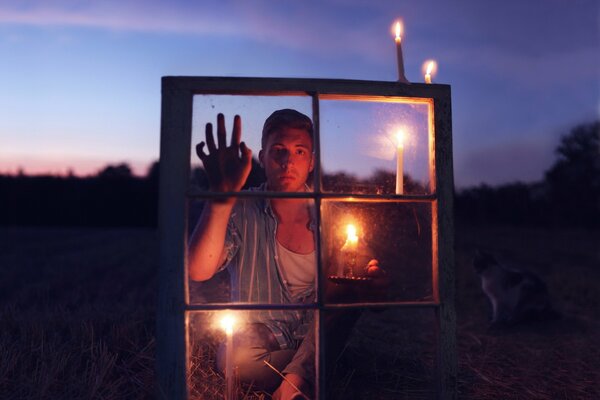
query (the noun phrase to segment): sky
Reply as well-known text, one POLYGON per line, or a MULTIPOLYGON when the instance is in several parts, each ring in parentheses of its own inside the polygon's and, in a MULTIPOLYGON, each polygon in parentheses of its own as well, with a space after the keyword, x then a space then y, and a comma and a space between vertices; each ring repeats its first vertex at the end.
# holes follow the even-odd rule
POLYGON ((554 150, 560 138, 576 125, 600 119, 600 4, 597 0, 419 1, 328 0, 322 1, 135 1, 117 0, 91 1, 43 0, 0 1, 0 173, 14 173, 20 169, 29 174, 73 172, 77 175, 93 174, 108 163, 128 162, 140 176, 159 155, 160 117, 160 77, 168 75, 326 78, 389 81, 397 80, 394 41, 389 29, 398 17, 404 21, 403 48, 407 80, 422 83, 421 65, 425 59, 436 59, 439 67, 433 81, 452 85, 454 174, 457 187, 539 180, 555 159, 554 150))

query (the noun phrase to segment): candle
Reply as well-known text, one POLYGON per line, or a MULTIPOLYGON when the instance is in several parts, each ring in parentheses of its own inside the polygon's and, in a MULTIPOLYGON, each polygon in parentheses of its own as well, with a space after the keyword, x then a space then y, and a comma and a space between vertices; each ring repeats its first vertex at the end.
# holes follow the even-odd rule
POLYGON ((398 81, 404 83, 409 83, 405 76, 403 56, 401 41, 402 43, 402 25, 401 21, 397 21, 395 27, 395 40, 397 57, 398 77, 398 81))
POLYGON ((432 82, 432 75, 435 71, 437 67, 437 63, 432 60, 428 60, 430 61, 426 61, 423 65, 423 70, 425 71, 425 75, 424 79, 426 84, 431 84, 432 82))
POLYGON ((404 142, 404 134, 402 130, 399 130, 396 135, 397 144, 396 157, 397 164, 396 173, 396 194, 402 195, 404 191, 403 188, 403 164, 404 142))
POLYGON ((347 238, 341 250, 343 255, 344 255, 342 264, 343 266, 342 272, 342 276, 347 277, 353 277, 354 268, 356 263, 356 254, 358 246, 358 239, 356 227, 352 224, 348 224, 346 228, 347 238))
POLYGON ((227 337, 226 346, 225 371, 226 388, 225 395, 225 400, 234 400, 236 396, 235 395, 234 387, 233 364, 233 329, 235 322, 234 316, 229 315, 225 315, 221 320, 221 326, 225 332, 227 337))

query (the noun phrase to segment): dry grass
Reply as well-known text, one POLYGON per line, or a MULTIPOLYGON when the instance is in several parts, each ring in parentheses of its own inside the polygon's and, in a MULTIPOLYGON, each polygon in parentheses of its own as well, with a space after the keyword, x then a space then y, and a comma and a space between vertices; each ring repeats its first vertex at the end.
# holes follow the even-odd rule
MULTIPOLYGON (((87 398, 91 399, 152 398, 154 394, 154 313, 156 297, 156 261, 157 235, 152 230, 16 229, 2 228, 0 234, 0 399, 40 398, 65 399, 87 398)), ((457 295, 459 367, 459 397, 469 399, 600 399, 597 383, 600 379, 599 320, 600 236, 598 232, 570 231, 546 231, 533 229, 460 227, 457 231, 457 295), (487 304, 470 265, 474 248, 487 248, 506 261, 527 266, 545 279, 559 307, 566 316, 563 320, 526 326, 506 331, 488 331, 487 304)), ((434 361, 428 316, 417 313, 404 315, 386 311, 382 313, 365 313, 356 327, 336 368, 331 385, 332 399, 419 399, 433 397, 434 361)), ((198 348, 192 361, 196 382, 214 382, 204 387, 194 386, 198 398, 216 398, 223 378, 205 365, 214 364, 214 343, 195 343, 198 348)), ((253 393, 240 390, 241 398, 268 398, 266 394, 253 393)))

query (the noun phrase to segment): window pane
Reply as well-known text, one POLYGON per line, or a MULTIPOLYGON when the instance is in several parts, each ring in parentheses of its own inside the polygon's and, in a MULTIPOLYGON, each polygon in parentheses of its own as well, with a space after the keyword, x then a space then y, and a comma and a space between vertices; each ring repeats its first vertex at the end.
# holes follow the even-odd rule
MULTIPOLYGON (((214 139, 218 145, 217 132, 217 113, 223 113, 225 117, 225 124, 227 135, 226 145, 230 146, 234 115, 240 115, 242 122, 242 131, 241 138, 252 151, 252 170, 245 187, 254 187, 264 182, 264 172, 259 163, 258 159, 261 148, 261 138, 263 126, 266 120, 274 111, 288 108, 293 109, 307 116, 312 120, 312 98, 307 96, 274 96, 224 95, 195 95, 194 99, 192 129, 192 143, 190 155, 191 171, 191 187, 193 191, 208 190, 208 181, 203 169, 203 165, 196 152, 196 145, 201 142, 206 142, 205 128, 207 123, 212 123, 214 139)), ((207 145, 203 150, 208 153, 207 145)))
POLYGON ((435 315, 433 310, 397 309, 375 310, 338 310, 322 311, 326 326, 324 355, 328 379, 326 384, 327 400, 366 399, 435 399, 435 370, 437 366, 435 362, 435 315))
POLYGON ((431 204, 427 202, 371 202, 323 200, 322 205, 322 261, 327 278, 325 300, 330 303, 343 303, 397 301, 432 301, 432 251, 431 204), (371 270, 367 268, 370 262, 371 270))
POLYGON ((275 199, 255 198, 238 198, 229 219, 223 222, 226 226, 223 239, 215 235, 208 235, 203 247, 199 228, 203 210, 208 203, 206 199, 198 198, 188 201, 188 265, 190 304, 225 303, 294 304, 314 305, 316 291, 315 286, 317 265, 316 242, 314 235, 317 226, 311 224, 316 218, 312 199, 286 199, 287 202, 297 202, 306 212, 306 222, 295 228, 300 238, 290 241, 285 230, 278 236, 275 231, 283 225, 277 223, 275 213, 269 204, 275 199), (208 258, 212 245, 221 239, 223 244, 223 251, 208 258))
POLYGON ((320 123, 323 176, 323 190, 327 192, 343 192, 381 194, 396 194, 396 177, 400 166, 403 178, 402 188, 404 194, 418 195, 430 193, 429 183, 430 177, 430 146, 432 142, 430 138, 430 104, 424 101, 409 103, 405 100, 386 98, 372 98, 365 100, 358 96, 348 97, 344 99, 329 99, 325 97, 320 102, 320 123), (402 145, 399 150, 397 134, 401 131, 402 145))
POLYGON ((234 398, 245 399, 259 399, 270 398, 270 394, 280 385, 281 378, 273 368, 282 373, 293 371, 304 376, 311 384, 304 388, 310 396, 315 378, 314 311, 306 311, 290 310, 285 312, 303 314, 303 324, 295 326, 284 326, 277 322, 275 315, 278 311, 237 311, 223 310, 221 311, 200 311, 188 312, 188 342, 189 346, 188 375, 188 390, 190 399, 223 399, 229 384, 235 394, 234 398), (231 380, 226 379, 227 375, 232 376, 231 380))

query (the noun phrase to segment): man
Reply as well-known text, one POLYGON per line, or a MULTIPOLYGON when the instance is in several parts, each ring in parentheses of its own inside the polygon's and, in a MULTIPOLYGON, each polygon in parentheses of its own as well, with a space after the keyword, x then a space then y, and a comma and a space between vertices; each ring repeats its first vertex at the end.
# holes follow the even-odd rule
MULTIPOLYGON (((189 254, 189 271, 191 279, 201 281, 209 279, 221 269, 227 267, 231 275, 232 301, 255 302, 274 304, 301 304, 314 302, 316 265, 313 207, 310 199, 275 198, 244 199, 227 198, 207 201, 190 241, 189 254)), ((275 390, 274 399, 302 398, 298 392, 311 393, 314 386, 314 330, 311 326, 312 314, 301 310, 251 311, 245 329, 237 338, 234 357, 241 381, 253 382, 265 390, 275 390), (285 377, 283 381, 264 361, 281 371, 285 377)), ((259 160, 265 171, 266 183, 252 190, 265 190, 281 192, 302 192, 308 190, 307 180, 314 167, 312 121, 305 115, 289 108, 274 112, 266 121, 263 128, 259 160)), ((201 142, 196 149, 206 171, 211 192, 236 192, 242 189, 250 172, 252 152, 241 140, 241 118, 235 116, 230 144, 227 146, 224 116, 220 113, 217 118, 217 144, 215 142, 211 123, 206 125, 206 142, 201 142)))

